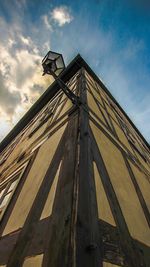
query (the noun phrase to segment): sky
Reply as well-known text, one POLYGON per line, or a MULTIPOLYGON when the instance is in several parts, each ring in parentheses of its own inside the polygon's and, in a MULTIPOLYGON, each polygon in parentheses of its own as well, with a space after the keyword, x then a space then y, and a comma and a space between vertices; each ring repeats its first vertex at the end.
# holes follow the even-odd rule
POLYGON ((0 0, 0 141, 2 140, 52 82, 51 76, 42 76, 41 60, 49 50, 55 51, 63 54, 66 65, 79 53, 85 60, 104 83, 143 135, 148 142, 150 142, 150 47, 150 7, 149 0, 89 0, 85 1, 77 0, 73 1, 47 0, 0 0))

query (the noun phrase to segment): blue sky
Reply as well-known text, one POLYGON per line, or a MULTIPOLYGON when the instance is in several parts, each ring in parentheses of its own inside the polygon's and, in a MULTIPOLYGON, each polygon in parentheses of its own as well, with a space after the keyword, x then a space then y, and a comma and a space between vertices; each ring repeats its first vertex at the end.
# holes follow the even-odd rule
POLYGON ((49 49, 63 53, 66 64, 77 54, 80 53, 90 66, 103 81, 114 96, 147 140, 150 141, 150 77, 149 73, 150 67, 150 5, 148 0, 125 0, 94 0, 83 1, 79 0, 74 1, 14 0, 6 0, 0 3, 0 107, 0 121, 1 125, 0 134, 0 140, 4 137, 29 108, 45 90, 51 81, 50 77, 42 77, 41 60, 49 49))

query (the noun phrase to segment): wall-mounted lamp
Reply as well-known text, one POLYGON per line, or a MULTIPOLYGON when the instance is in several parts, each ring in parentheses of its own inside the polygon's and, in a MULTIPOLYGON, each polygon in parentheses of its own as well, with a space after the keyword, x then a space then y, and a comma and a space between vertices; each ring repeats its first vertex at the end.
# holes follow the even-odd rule
POLYGON ((60 73, 65 69, 65 64, 63 58, 61 54, 55 52, 49 51, 43 59, 42 61, 43 71, 43 75, 47 74, 52 75, 59 85, 63 91, 72 102, 74 104, 79 105, 79 100, 78 96, 75 95, 67 86, 59 77, 60 73))

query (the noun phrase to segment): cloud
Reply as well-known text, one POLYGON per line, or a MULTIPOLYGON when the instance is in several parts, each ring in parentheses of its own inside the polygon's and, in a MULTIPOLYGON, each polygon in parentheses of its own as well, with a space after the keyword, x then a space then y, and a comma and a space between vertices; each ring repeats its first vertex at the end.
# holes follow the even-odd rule
POLYGON ((20 34, 20 39, 22 42, 24 44, 28 46, 30 45, 31 41, 31 39, 29 37, 27 38, 21 35, 20 34))
POLYGON ((52 10, 51 15, 51 17, 60 27, 71 22, 73 20, 73 16, 72 16, 68 7, 66 6, 59 6, 61 7, 56 7, 52 10))
POLYGON ((49 20, 48 15, 43 15, 42 18, 45 25, 47 29, 52 31, 52 25, 51 25, 49 20))
POLYGON ((12 124, 8 121, 7 120, 7 119, 4 115, 0 113, 0 126, 1 124, 0 133, 0 139, 1 141, 12 128, 12 124))
POLYGON ((20 103, 21 105, 21 96, 19 91, 17 91, 11 92, 5 83, 4 78, 0 72, 0 108, 1 112, 4 111, 2 112, 7 113, 11 118, 11 116, 14 112, 16 108, 20 103))
POLYGON ((41 20, 42 19, 47 30, 51 30, 49 31, 53 32, 55 24, 56 25, 58 25, 60 27, 65 26, 63 25, 68 24, 73 20, 73 16, 71 14, 71 10, 66 6, 57 6, 59 7, 55 7, 52 11, 49 11, 49 13, 41 16, 41 20))
MULTIPOLYGON (((43 37, 40 38, 44 41, 40 47, 40 42, 36 44, 36 37, 33 38, 25 33, 25 30, 21 23, 12 23, 11 26, 2 18, 0 18, 0 24, 3 27, 0 27, 0 33, 1 37, 0 44, 0 107, 0 124, 4 126, 0 130, 0 139, 2 139, 6 134, 16 123, 20 118, 40 96, 52 81, 51 77, 48 76, 42 77, 42 68, 41 63, 43 56, 43 49, 48 48, 49 44, 49 40, 45 42, 43 37)), ((34 27, 32 30, 34 31, 34 27)))

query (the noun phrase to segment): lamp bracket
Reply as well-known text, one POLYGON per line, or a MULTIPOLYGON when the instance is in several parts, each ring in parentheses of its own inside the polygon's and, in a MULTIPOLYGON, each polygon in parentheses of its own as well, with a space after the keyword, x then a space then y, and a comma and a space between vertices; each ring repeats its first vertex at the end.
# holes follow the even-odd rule
POLYGON ((52 74, 53 76, 61 88, 62 90, 66 95, 72 102, 74 104, 78 106, 82 103, 81 102, 78 96, 75 95, 62 80, 53 73, 52 74))

